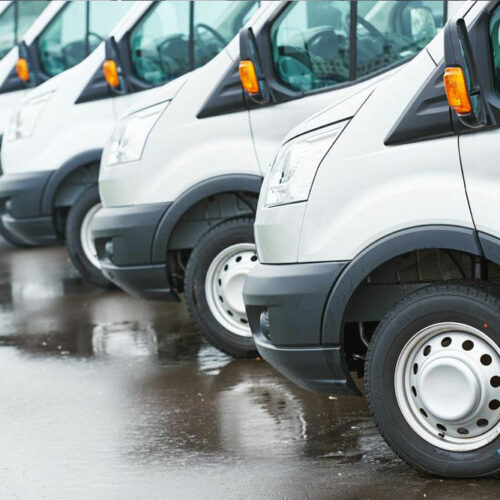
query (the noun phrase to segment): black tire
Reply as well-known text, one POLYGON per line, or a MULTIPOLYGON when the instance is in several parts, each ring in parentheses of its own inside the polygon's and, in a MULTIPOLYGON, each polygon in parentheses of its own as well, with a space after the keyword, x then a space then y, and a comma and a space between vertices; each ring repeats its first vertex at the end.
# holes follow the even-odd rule
POLYGON ((410 295, 395 306, 385 317, 377 328, 368 350, 365 372, 365 387, 369 406, 379 430, 390 447, 407 463, 425 473, 441 477, 472 478, 496 475, 500 473, 500 436, 485 446, 476 450, 462 452, 446 450, 435 446, 418 435, 407 422, 401 411, 396 398, 395 379, 396 364, 403 348, 413 336, 427 326, 444 322, 458 322, 475 328, 485 334, 498 345, 500 345, 500 297, 493 287, 472 283, 446 283, 426 287, 410 295))
POLYGON ((234 219, 218 225, 202 237, 192 252, 186 269, 185 284, 185 293, 188 310, 195 321, 201 334, 213 345, 220 350, 236 358, 249 358, 257 355, 256 349, 253 337, 245 337, 234 333, 224 327, 213 315, 208 304, 205 289, 205 284, 208 270, 215 257, 226 248, 239 243, 255 243, 253 229, 253 219, 234 219))
POLYGON ((18 248, 27 248, 30 246, 21 240, 21 239, 14 235, 9 232, 5 227, 1 218, 0 219, 0 236, 5 240, 11 245, 18 248))
POLYGON ((92 284, 101 288, 108 288, 112 287, 112 283, 104 276, 99 268, 95 267, 85 254, 82 245, 80 233, 82 224, 86 214, 96 205, 100 203, 100 198, 97 186, 90 188, 84 192, 70 209, 66 222, 66 243, 69 255, 72 262, 81 275, 83 279, 92 284))

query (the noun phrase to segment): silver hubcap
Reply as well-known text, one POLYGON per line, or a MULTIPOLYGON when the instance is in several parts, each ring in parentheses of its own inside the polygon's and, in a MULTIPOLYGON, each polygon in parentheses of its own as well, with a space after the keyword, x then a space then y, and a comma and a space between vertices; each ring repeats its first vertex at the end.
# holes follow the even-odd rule
POLYGON ((80 233, 80 237, 83 251, 86 257, 90 262, 93 266, 99 269, 100 267, 96 249, 92 236, 92 221, 95 215, 101 208, 101 204, 97 204, 90 209, 86 214, 82 222, 80 233))
POLYGON ((248 324, 243 298, 243 289, 246 277, 257 261, 256 249, 254 244, 242 243, 228 247, 218 254, 212 262, 207 272, 205 284, 205 291, 208 305, 212 314, 219 323, 230 332, 240 336, 251 337, 251 331, 248 324))
POLYGON ((404 347, 398 359, 395 374, 395 387, 398 404, 405 418, 414 431, 428 442, 440 448, 452 451, 470 451, 486 445, 496 438, 500 432, 500 349, 489 337, 479 330, 468 325, 457 323, 441 323, 427 327, 416 334, 404 347))

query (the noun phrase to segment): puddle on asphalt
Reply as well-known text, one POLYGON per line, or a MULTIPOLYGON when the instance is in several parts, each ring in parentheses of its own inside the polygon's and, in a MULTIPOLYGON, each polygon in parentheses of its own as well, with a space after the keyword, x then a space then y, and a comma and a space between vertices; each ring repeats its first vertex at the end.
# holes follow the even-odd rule
POLYGON ((4 251, 0 256, 0 363, 2 367, 0 417, 0 496, 27 498, 89 498, 235 498, 391 498, 491 498, 499 493, 497 481, 441 481, 421 476, 401 462, 384 443, 372 422, 362 398, 330 398, 305 392, 279 375, 262 360, 231 360, 197 336, 182 304, 137 301, 118 291, 106 292, 84 286, 73 271, 62 249, 17 251, 4 251))

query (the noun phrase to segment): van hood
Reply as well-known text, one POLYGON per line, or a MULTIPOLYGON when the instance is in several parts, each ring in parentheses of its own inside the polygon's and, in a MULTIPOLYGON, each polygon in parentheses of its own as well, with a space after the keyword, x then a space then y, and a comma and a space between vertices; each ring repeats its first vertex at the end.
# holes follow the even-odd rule
POLYGON ((156 87, 142 92, 142 97, 131 106, 127 110, 123 116, 127 116, 143 109, 165 101, 172 100, 178 93, 188 80, 192 73, 192 72, 184 75, 160 87, 156 87))
POLYGON ((319 128, 322 128, 337 122, 352 118, 359 110, 364 103, 370 96, 374 90, 380 83, 398 72, 400 67, 383 75, 376 77, 365 82, 356 83, 356 90, 351 94, 346 97, 335 99, 336 92, 331 92, 332 96, 332 104, 299 124, 289 132, 284 141, 285 143, 299 136, 319 128))

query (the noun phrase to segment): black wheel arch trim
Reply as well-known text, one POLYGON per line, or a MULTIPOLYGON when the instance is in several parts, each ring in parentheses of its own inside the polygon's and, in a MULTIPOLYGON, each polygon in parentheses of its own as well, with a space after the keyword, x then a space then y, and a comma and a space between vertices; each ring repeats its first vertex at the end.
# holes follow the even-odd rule
MULTIPOLYGON (((344 270, 333 286, 327 299, 323 317, 321 333, 321 341, 324 346, 343 346, 343 333, 344 317, 351 298, 358 287, 369 274, 382 264, 395 257, 412 251, 430 248, 439 248, 460 251, 483 257, 483 250, 476 232, 473 228, 467 228, 459 226, 435 225, 414 227, 396 232, 382 238, 371 245, 355 257, 344 270)), ((500 240, 497 240, 497 252, 488 252, 500 262, 500 240)))
POLYGON ((102 155, 103 149, 93 149, 79 154, 66 161, 63 165, 52 173, 47 182, 43 192, 41 204, 41 211, 43 215, 51 215, 53 210, 54 201, 59 188, 66 178, 72 173, 78 169, 91 164, 100 163, 102 155))
POLYGON ((171 237, 176 226, 186 211, 197 203, 208 197, 233 191, 245 191, 259 195, 262 182, 262 177, 254 174, 230 174, 228 175, 222 175, 204 180, 193 186, 186 191, 174 201, 161 218, 154 235, 152 250, 152 263, 157 264, 165 261, 171 237))

